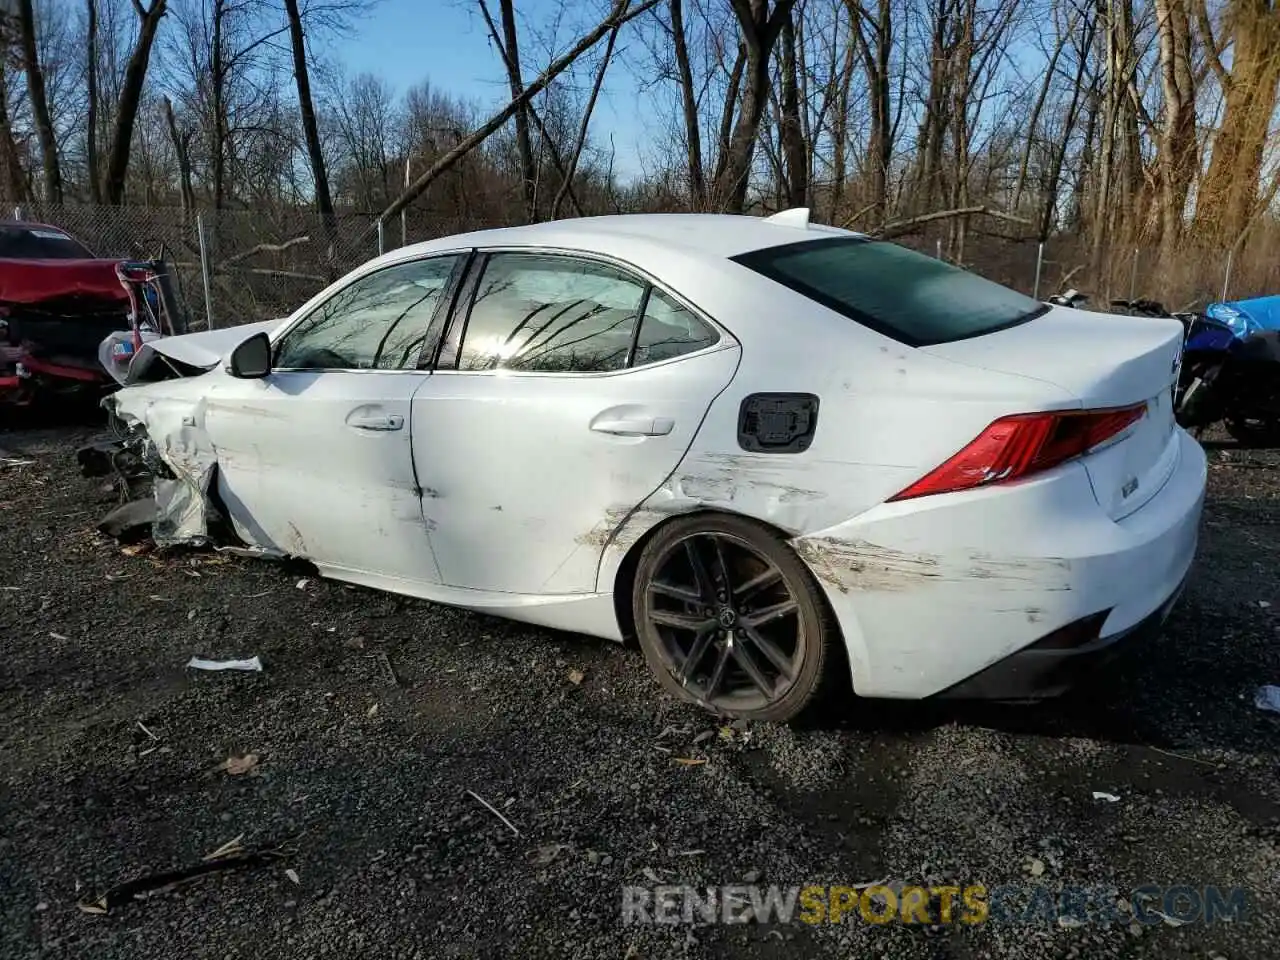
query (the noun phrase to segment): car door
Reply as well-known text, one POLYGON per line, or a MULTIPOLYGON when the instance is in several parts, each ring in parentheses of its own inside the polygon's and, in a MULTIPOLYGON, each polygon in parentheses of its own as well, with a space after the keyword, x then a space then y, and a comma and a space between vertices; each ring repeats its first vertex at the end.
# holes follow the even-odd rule
POLYGON ((468 277, 436 371, 413 398, 414 456, 442 581, 449 586, 523 594, 594 593, 599 560, 608 532, 668 478, 687 450, 712 400, 733 378, 740 350, 735 340, 674 295, 625 267, 577 255, 508 251, 479 256, 468 277))
POLYGON ((225 378, 207 402, 206 428, 218 456, 220 493, 252 542, 310 559, 320 565, 356 573, 426 582, 439 580, 421 507, 412 454, 412 395, 430 375, 429 362, 442 331, 452 286, 466 256, 456 254, 400 263, 365 274, 340 287, 285 330, 273 345, 273 370, 260 381, 225 378))

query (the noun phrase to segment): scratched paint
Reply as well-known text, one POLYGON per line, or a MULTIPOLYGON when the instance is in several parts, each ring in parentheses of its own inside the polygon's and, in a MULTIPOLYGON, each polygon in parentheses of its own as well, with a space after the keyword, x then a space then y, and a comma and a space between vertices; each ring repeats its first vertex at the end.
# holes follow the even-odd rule
POLYGON ((933 584, 983 580, 991 589, 1042 593, 1047 590, 1070 590, 1070 561, 1057 558, 999 558, 982 553, 944 557, 934 554, 894 549, 862 540, 848 540, 829 537, 801 537, 792 541, 793 546, 817 577, 843 593, 873 591, 902 591, 926 588, 933 584))

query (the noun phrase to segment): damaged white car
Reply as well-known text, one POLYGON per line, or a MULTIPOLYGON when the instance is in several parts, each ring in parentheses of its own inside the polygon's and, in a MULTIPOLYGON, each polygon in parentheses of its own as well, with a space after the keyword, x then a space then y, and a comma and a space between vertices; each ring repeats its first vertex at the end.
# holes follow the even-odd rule
POLYGON ((449 237, 395 251, 360 267, 281 321, 153 341, 140 352, 111 407, 159 471, 155 536, 160 543, 207 541, 217 518, 246 549, 309 559, 324 576, 616 641, 635 636, 667 690, 724 715, 791 720, 829 687, 871 697, 981 696, 1022 699, 1057 693, 1128 639, 1158 629, 1178 595, 1195 555, 1206 473, 1202 449, 1174 423, 1170 397, 1182 343, 1178 321, 1112 316, 1047 305, 929 257, 810 221, 802 209, 763 219, 710 215, 637 215, 571 220, 449 237))

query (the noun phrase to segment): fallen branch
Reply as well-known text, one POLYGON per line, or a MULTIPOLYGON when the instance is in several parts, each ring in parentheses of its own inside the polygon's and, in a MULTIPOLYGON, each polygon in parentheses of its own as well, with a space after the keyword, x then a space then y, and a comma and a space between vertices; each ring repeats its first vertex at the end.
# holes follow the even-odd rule
POLYGON ((516 836, 521 836, 520 831, 500 812, 485 800, 469 788, 466 792, 479 802, 503 822, 507 826, 511 829, 516 836))
POLYGON ((1027 226, 1034 226, 1031 222, 1023 218, 982 205, 934 212, 886 224, 872 235, 885 239, 911 232, 917 227, 932 222, 967 216, 985 216, 1027 226))
POLYGON ((296 246, 310 242, 311 238, 305 235, 296 237, 279 244, 261 243, 248 250, 224 259, 223 265, 234 264, 261 253, 272 252, 276 253, 284 251, 296 246))
POLYGON ((451 168, 502 126, 581 56, 614 28, 632 20, 656 6, 661 0, 645 0, 633 8, 630 0, 616 0, 610 14, 563 56, 549 65, 540 76, 524 88, 520 96, 512 99, 507 105, 438 160, 385 209, 377 220, 361 234, 359 240, 376 232, 378 223, 385 224, 416 199, 439 177, 451 168))

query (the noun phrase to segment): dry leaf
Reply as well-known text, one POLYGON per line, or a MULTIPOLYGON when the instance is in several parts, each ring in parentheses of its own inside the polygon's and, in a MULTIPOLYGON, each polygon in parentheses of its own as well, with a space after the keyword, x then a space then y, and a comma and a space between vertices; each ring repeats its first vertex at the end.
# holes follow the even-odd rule
POLYGON ((97 900, 92 902, 82 902, 77 904, 78 908, 83 912, 90 914, 101 915, 106 915, 108 912, 102 897, 97 900))
POLYGON ((585 675, 581 670, 574 669, 569 672, 568 677, 569 682, 575 685, 579 685, 583 682, 585 675))
POLYGON ((259 758, 257 754, 250 753, 240 757, 229 757, 225 764, 225 769, 228 774, 233 775, 239 775, 247 773, 255 768, 258 764, 259 758))
POLYGON ((366 716, 370 718, 374 717, 378 711, 378 704, 374 703, 366 712, 366 716))
POLYGON ((676 763, 687 766, 693 766, 706 764, 707 760, 704 758, 696 758, 676 757, 674 759, 676 763))

